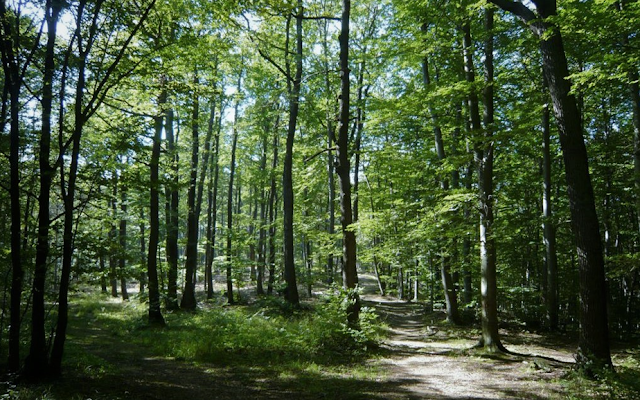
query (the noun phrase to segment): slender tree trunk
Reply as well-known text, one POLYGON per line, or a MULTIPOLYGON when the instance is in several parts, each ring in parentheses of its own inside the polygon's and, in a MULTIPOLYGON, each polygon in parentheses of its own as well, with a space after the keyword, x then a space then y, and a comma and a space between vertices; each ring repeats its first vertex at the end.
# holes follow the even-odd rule
MULTIPOLYGON (((173 128, 174 114, 172 109, 165 110, 165 132, 167 143, 167 151, 170 158, 171 181, 169 185, 167 204, 167 212, 166 257, 168 266, 167 275, 168 284, 167 289, 166 307, 170 310, 174 310, 178 309, 177 289, 178 259, 179 208, 179 153, 177 149, 177 142, 173 128)), ((159 99, 159 108, 165 107, 167 93, 162 93, 159 99)), ((159 129, 162 129, 162 117, 156 117, 160 119, 160 125, 159 129)))
MULTIPOLYGON (((232 256, 232 240, 233 218, 233 203, 234 181, 236 162, 236 152, 238 136, 238 130, 239 108, 240 99, 238 98, 236 101, 234 109, 234 119, 232 143, 230 167, 230 172, 227 202, 227 234, 226 251, 227 259, 226 274, 227 294, 228 304, 234 304, 232 274, 232 265, 233 261, 232 256)), ((241 92, 242 72, 238 78, 237 89, 238 94, 241 92)))
POLYGON ((271 168, 271 180, 269 196, 269 254, 268 258, 269 270, 269 276, 267 290, 267 294, 272 294, 275 280, 275 273, 276 251, 275 238, 277 229, 275 224, 277 216, 276 205, 276 192, 277 188, 276 179, 276 170, 278 162, 278 133, 276 129, 273 138, 273 156, 271 168))
MULTIPOLYGON (((480 343, 487 351, 504 351, 498 332, 496 261, 495 241, 492 230, 493 220, 493 145, 492 141, 493 115, 493 10, 485 9, 485 29, 487 37, 485 44, 485 65, 484 116, 485 132, 482 138, 478 96, 473 89, 469 96, 469 108, 472 133, 476 136, 474 148, 474 157, 478 173, 478 179, 480 218, 480 240, 481 286, 482 332, 480 343)), ((465 72, 467 82, 475 83, 475 75, 473 62, 470 26, 468 22, 463 25, 464 32, 465 72)))
POLYGON ((216 253, 215 250, 216 237, 217 219, 217 205, 219 173, 219 148, 221 128, 222 126, 223 105, 221 100, 220 111, 220 116, 218 119, 218 123, 214 140, 214 158, 212 159, 213 177, 213 191, 211 195, 211 218, 212 222, 211 231, 209 238, 209 242, 211 247, 211 257, 210 264, 207 266, 208 272, 207 299, 213 299, 213 274, 212 263, 216 253))
MULTIPOLYGON (((454 285, 450 270, 451 270, 451 257, 446 255, 447 249, 443 247, 441 259, 441 278, 444 292, 447 316, 447 321, 454 324, 459 324, 459 319, 458 306, 456 289, 454 285)), ((427 106, 433 125, 436 153, 440 162, 444 163, 446 156, 441 128, 438 119, 430 102, 427 106)), ((428 89, 431 85, 431 81, 428 60, 426 56, 423 60, 423 83, 428 89)), ((449 183, 448 179, 443 177, 440 182, 443 191, 446 192, 449 190, 449 183)))
POLYGON ((343 287, 350 291, 349 305, 347 309, 347 317, 350 325, 356 326, 359 320, 360 304, 360 299, 355 289, 358 283, 358 277, 356 265, 356 242, 355 233, 350 226, 353 222, 350 175, 351 171, 348 151, 350 94, 349 65, 350 0, 342 0, 341 31, 339 38, 340 48, 340 71, 341 83, 340 108, 338 126, 337 149, 337 162, 336 170, 340 183, 340 196, 341 220, 343 243, 343 287))
MULTIPOLYGON (((289 107, 289 118, 284 160, 283 181, 283 209, 284 225, 283 229, 284 239, 284 277, 286 286, 284 290, 284 297, 287 302, 295 306, 299 304, 296 275, 293 221, 294 213, 294 199, 292 175, 293 163, 293 147, 296 129, 299 107, 300 92, 301 86, 303 49, 302 44, 302 25, 303 11, 302 0, 298 0, 296 11, 296 41, 295 62, 295 75, 292 82, 288 79, 289 107)), ((287 55, 287 72, 290 77, 290 63, 287 55)), ((289 39, 289 18, 287 28, 287 52, 289 39)))
MULTIPOLYGON (((150 212, 149 245, 147 260, 147 273, 149 281, 148 291, 149 297, 148 320, 150 326, 164 326, 165 322, 160 309, 160 293, 158 281, 158 256, 157 252, 159 244, 159 164, 161 145, 161 136, 162 132, 163 118, 161 115, 154 117, 154 133, 151 158, 150 163, 150 212)), ((160 108, 159 113, 162 112, 161 108, 166 102, 166 91, 162 87, 158 102, 160 108)), ((165 85, 163 80, 160 85, 165 85)))
POLYGON ((550 330, 555 331, 558 327, 558 289, 557 274, 558 276, 556 245, 555 228, 552 215, 551 190, 552 190, 551 171, 550 128, 550 114, 549 105, 545 104, 543 110, 542 126, 543 130, 543 222, 543 231, 545 250, 545 273, 543 277, 545 290, 546 319, 550 330))
POLYGON ((39 379, 48 373, 48 352, 45 335, 45 301, 44 297, 49 249, 49 238, 50 218, 49 214, 51 185, 55 169, 50 165, 51 129, 51 122, 53 91, 53 79, 55 67, 55 46, 58 18, 61 6, 55 4, 51 1, 47 1, 45 7, 45 16, 47 24, 47 41, 44 65, 42 104, 42 126, 39 147, 40 189, 38 201, 39 208, 38 219, 38 233, 36 249, 36 258, 32 290, 32 300, 31 339, 30 352, 25 363, 25 374, 33 378, 39 379))
MULTIPOLYGON (((329 53, 328 40, 328 20, 323 20, 323 44, 324 58, 323 62, 325 73, 325 88, 327 95, 326 113, 327 135, 327 146, 328 150, 327 155, 328 189, 328 210, 329 218, 327 223, 329 236, 332 243, 332 248, 335 244, 333 239, 335 232, 335 184, 334 169, 335 159, 332 147, 335 141, 334 113, 332 109, 333 99, 330 81, 330 72, 328 60, 329 53)), ((334 255, 331 250, 327 256, 326 277, 327 284, 333 284, 334 266, 334 255)))
POLYGON ((127 213, 126 194, 126 187, 121 186, 120 193, 120 201, 121 199, 120 209, 121 213, 119 227, 119 272, 120 278, 122 299, 125 301, 129 299, 127 288, 126 272, 127 240, 127 221, 126 217, 127 213))
MULTIPOLYGON (((199 213, 197 201, 197 193, 201 200, 202 190, 198 186, 199 139, 199 96, 196 88, 194 94, 194 101, 192 111, 192 153, 190 173, 190 181, 187 204, 188 208, 187 231, 186 261, 185 274, 185 283, 180 308, 187 310, 195 310, 197 304, 195 296, 195 282, 194 277, 197 265, 198 255, 197 249, 199 228, 199 213)), ((194 76, 194 88, 199 84, 199 79, 197 73, 194 76)))
MULTIPOLYGON (((146 253, 145 230, 145 225, 144 221, 145 215, 143 207, 140 207, 140 222, 139 226, 140 230, 140 266, 146 265, 146 253)), ((139 282, 139 293, 144 295, 146 282, 147 280, 146 271, 140 271, 139 282)))

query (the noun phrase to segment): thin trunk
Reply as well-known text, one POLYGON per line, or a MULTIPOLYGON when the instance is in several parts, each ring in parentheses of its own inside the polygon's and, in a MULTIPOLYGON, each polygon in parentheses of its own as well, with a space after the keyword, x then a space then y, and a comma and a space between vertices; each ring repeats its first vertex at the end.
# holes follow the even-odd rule
POLYGON ((267 294, 272 294, 275 280, 275 273, 276 251, 275 238, 277 229, 275 224, 277 216, 276 205, 276 192, 277 188, 276 181, 276 170, 278 162, 278 133, 276 129, 273 138, 273 156, 271 168, 271 180, 269 196, 269 255, 268 259, 269 269, 269 277, 268 281, 267 294))
MULTIPOLYGON (((147 272, 149 281, 148 288, 149 301, 148 316, 148 322, 150 326, 164 326, 165 322, 160 309, 160 293, 158 281, 158 261, 159 229, 160 225, 159 216, 159 165, 161 146, 161 137, 163 125, 162 108, 166 102, 167 95, 166 90, 162 87, 158 102, 160 115, 154 117, 154 133, 150 165, 150 212, 149 245, 147 260, 147 272)), ((163 79, 160 85, 164 85, 163 79)))
MULTIPOLYGON (((167 193, 167 210, 166 214, 167 224, 166 242, 167 278, 168 282, 167 289, 166 307, 170 310, 178 310, 177 287, 178 263, 179 254, 178 253, 179 213, 178 209, 179 205, 179 153, 177 149, 177 139, 174 134, 173 124, 174 122, 174 114, 172 109, 168 109, 164 112, 165 116, 165 132, 167 143, 167 151, 170 158, 170 171, 171 179, 167 193)), ((162 93, 159 102, 159 107, 163 108, 166 102, 166 93, 162 93)), ((161 119, 159 129, 162 129, 162 117, 156 117, 161 119)))
MULTIPOLYGON (((472 134, 475 140, 474 151, 474 158, 478 174, 478 179, 480 218, 480 244, 482 331, 479 344, 489 351, 499 351, 504 350, 498 334, 497 302, 496 258, 495 241, 492 230, 493 218, 493 145, 492 141, 493 115, 493 10, 485 9, 485 30, 487 37, 485 44, 485 62, 484 119, 485 131, 483 135, 480 119, 479 102, 475 90, 471 91, 468 100, 472 134)), ((475 74, 473 62, 470 26, 468 22, 464 25, 465 77, 467 82, 475 83, 475 74)))
MULTIPOLYGON (((229 304, 234 304, 232 274, 232 239, 233 217, 233 206, 234 180, 236 164, 236 152, 238 135, 239 104, 240 100, 239 97, 236 101, 234 109, 234 118, 232 144, 231 154, 230 169, 227 203, 227 231, 226 254, 227 258, 226 273, 227 298, 229 304)), ((237 92, 241 93, 242 73, 241 73, 238 79, 237 88, 237 92)))
MULTIPOLYGON (((212 158, 213 178, 213 187, 211 207, 211 217, 212 223, 209 241, 211 248, 211 263, 215 257, 216 230, 217 220, 217 202, 218 192, 219 170, 219 150, 220 136, 222 125, 223 106, 221 100, 220 112, 220 116, 218 119, 218 123, 214 140, 214 152, 215 158, 212 158)), ((208 272, 207 299, 213 299, 213 273, 212 264, 207 265, 208 272)))
MULTIPOLYGON (((145 231, 145 225, 144 221, 145 215, 143 207, 140 207, 140 222, 139 226, 140 230, 140 266, 146 265, 146 254, 145 231)), ((139 293, 144 295, 147 278, 145 271, 140 271, 139 282, 139 293)))
POLYGON ((356 242, 355 233, 350 226, 353 222, 350 175, 351 171, 348 151, 349 141, 349 114, 350 100, 349 55, 350 5, 350 0, 342 0, 341 31, 339 38, 340 48, 340 75, 341 79, 340 106, 338 125, 337 150, 337 162, 336 170, 340 183, 340 199, 343 246, 343 287, 349 291, 349 305, 347 309, 347 316, 349 324, 355 326, 359 323, 360 299, 355 289, 358 283, 358 277, 356 263, 356 242))
MULTIPOLYGON (((331 106, 333 99, 331 95, 327 97, 326 113, 327 135, 327 146, 328 150, 327 155, 328 189, 328 208, 329 218, 327 224, 329 229, 327 229, 333 248, 335 244, 333 239, 335 232, 335 179, 334 175, 335 163, 335 158, 332 149, 334 143, 335 129, 333 122, 335 117, 331 106)), ((329 54, 328 42, 327 38, 328 34, 328 21, 324 19, 323 41, 325 82, 325 89, 327 93, 331 94, 330 75, 329 64, 327 59, 329 54)), ((326 278, 327 284, 332 284, 334 272, 334 255, 331 250, 327 256, 326 278)))
MULTIPOLYGON (((451 272, 451 257, 446 255, 447 249, 442 247, 441 273, 441 277, 445 299, 447 317, 447 321, 455 324, 459 324, 459 315, 456 289, 453 283, 451 272)), ((442 165, 445 163, 446 155, 441 127, 434 109, 431 103, 428 103, 427 106, 433 125, 435 144, 435 148, 438 159, 442 165)), ((426 88, 431 87, 431 80, 429 68, 428 58, 424 56, 423 63, 423 82, 426 88)), ((449 192, 449 182, 447 178, 442 177, 440 180, 441 187, 444 193, 449 192)))
MULTIPOLYGON (((296 277, 293 221, 294 215, 294 197, 292 176, 293 162, 293 147, 299 109, 300 90, 301 86, 303 49, 302 44, 302 25, 303 13, 302 0, 298 0, 295 18, 296 24, 295 75, 292 82, 288 78, 289 108, 289 118, 285 150, 283 176, 283 217, 284 224, 283 228, 284 242, 283 246, 284 252, 284 277, 286 286, 284 290, 284 298, 290 304, 297 306, 299 302, 296 277)), ((287 21, 287 43, 285 47, 288 52, 290 17, 287 21)), ((287 72, 290 77, 290 62, 287 55, 287 72)))
POLYGON ((127 221, 126 217, 127 213, 126 194, 126 188, 121 186, 120 195, 120 201, 121 199, 120 209, 121 213, 119 225, 119 270, 122 299, 126 301, 129 297, 127 289, 126 276, 125 267, 126 269, 127 243, 127 221))
POLYGON ((31 339, 30 352, 25 362, 25 374, 33 378, 40 378, 48 373, 48 352, 45 335, 45 284, 47 269, 49 249, 50 207, 51 183, 55 169, 50 164, 52 102, 53 98, 53 81, 55 66, 55 46, 57 26, 61 6, 50 0, 45 5, 45 16, 47 24, 47 41, 44 65, 42 101, 42 126, 39 147, 40 189, 38 201, 39 208, 38 219, 38 232, 36 250, 36 258, 32 290, 32 300, 31 339))
MULTIPOLYGON (((22 246, 20 188, 20 106, 20 94, 22 81, 15 51, 13 25, 8 18, 0 18, 3 38, 0 42, 0 46, 5 83, 9 99, 10 130, 9 139, 10 191, 11 225, 11 287, 9 341, 9 351, 8 362, 10 371, 17 371, 20 367, 20 337, 21 315, 21 302, 24 273, 22 262, 22 246)), ((8 15, 5 1, 0 1, 0 15, 8 15)))
POLYGON ((546 317, 550 330, 555 331, 558 327, 558 285, 557 278, 558 277, 555 229, 553 222, 551 196, 552 187, 551 174, 550 126, 550 112, 549 105, 545 104, 543 110, 542 126, 543 130, 543 161, 542 165, 543 173, 543 233, 545 249, 545 273, 542 277, 545 297, 546 317))
MULTIPOLYGON (((188 207, 187 230, 186 261, 185 270, 185 280, 183 293, 180 307, 185 310, 195 310, 197 304, 195 296, 195 273, 197 266, 198 254, 197 250, 199 227, 199 201, 202 197, 202 186, 198 184, 199 142, 199 96, 197 87, 194 92, 191 121, 192 125, 192 152, 187 207, 188 207)), ((194 76, 194 88, 199 84, 199 79, 197 73, 194 76)))

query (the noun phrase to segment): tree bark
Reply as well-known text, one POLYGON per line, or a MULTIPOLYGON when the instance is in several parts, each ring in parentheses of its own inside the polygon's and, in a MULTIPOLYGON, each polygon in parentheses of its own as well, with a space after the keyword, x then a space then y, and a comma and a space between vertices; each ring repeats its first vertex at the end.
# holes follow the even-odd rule
POLYGON ((543 291, 545 295, 546 317, 550 330, 554 331, 558 329, 558 289, 557 274, 558 276, 556 245, 555 227, 553 221, 551 195, 552 188, 551 171, 550 128, 550 114, 549 105, 545 104, 543 110, 542 126, 543 136, 543 231, 545 250, 545 273, 543 277, 545 290, 543 291))
MULTIPOLYGON (((239 108, 240 98, 238 97, 235 104, 231 155, 229 184, 228 188, 227 207, 227 231, 226 254, 227 258, 226 273, 227 297, 229 304, 234 304, 232 274, 232 265, 233 261, 232 256, 232 239, 233 217, 233 202, 234 182, 236 162, 236 151, 238 136, 238 130, 239 108)), ((240 96, 242 79, 242 72, 238 78, 237 89, 238 96, 240 96)))
POLYGON ((590 177, 586 147, 584 141, 581 118, 576 99, 571 92, 571 84, 568 79, 569 73, 564 45, 560 30, 549 18, 557 15, 556 1, 552 0, 534 0, 537 14, 521 3, 508 0, 490 0, 495 4, 507 11, 511 12, 523 20, 540 39, 539 45, 542 56, 544 73, 548 83, 560 136, 560 142, 563 154, 571 217, 571 224, 577 248, 578 264, 580 284, 580 327, 579 342, 576 359, 579 366, 589 375, 602 366, 612 369, 608 327, 606 284, 601 240, 593 190, 590 177))
MULTIPOLYGON (((170 310, 174 310, 178 309, 177 289, 178 259, 179 208, 179 154, 177 150, 177 141, 173 130, 174 115, 173 110, 169 108, 164 112, 165 116, 165 132, 167 143, 167 152, 170 159, 171 182, 169 183, 167 193, 167 203, 166 218, 167 222, 166 245, 166 257, 168 266, 167 279, 168 280, 167 289, 166 307, 170 310)), ((159 108, 165 107, 167 93, 162 93, 159 99, 159 108)), ((162 129, 162 117, 156 117, 160 119, 160 127, 156 129, 162 129)))
POLYGON ((50 206, 51 184, 55 169, 50 165, 51 129, 51 122, 53 91, 53 79, 55 68, 55 45, 58 19, 61 9, 61 5, 50 0, 45 4, 45 16, 47 27, 47 40, 44 64, 42 105, 42 126, 39 145, 40 189, 38 201, 39 208, 38 219, 38 232, 32 294, 31 342, 29 354, 25 363, 25 374, 31 378, 40 379, 49 372, 48 363, 48 352, 45 335, 45 301, 44 297, 49 249, 50 206))
POLYGON ((359 320, 360 306, 360 298, 355 290, 358 283, 358 278, 356 262, 356 236, 351 226, 353 222, 350 175, 351 171, 348 147, 349 143, 349 119, 350 97, 349 41, 350 23, 350 0, 342 0, 341 31, 339 36, 340 52, 340 71, 341 85, 337 145, 337 160, 336 171, 339 178, 340 192, 341 221, 343 244, 343 287, 349 291, 349 304, 347 308, 347 317, 350 325, 357 326, 359 320))
MULTIPOLYGON (((151 158, 150 163, 150 212, 149 245, 147 260, 147 272, 149 281, 148 292, 149 299, 148 314, 148 322, 150 326, 164 326, 165 322, 160 309, 160 293, 158 281, 158 257, 157 252, 159 241, 159 164, 161 145, 161 138, 163 121, 162 112, 162 108, 165 104, 167 94, 165 89, 161 87, 161 92, 158 99, 159 115, 154 117, 154 133, 151 158)), ((165 85, 163 80, 160 85, 165 85)))
POLYGON ((185 269, 185 283, 180 307, 185 310, 195 310, 197 304, 195 296, 195 284, 194 277, 197 265, 198 254, 197 250, 199 227, 199 214, 197 193, 201 201, 202 191, 198 187, 199 140, 199 98, 197 86, 200 82, 196 71, 194 75, 194 87, 196 87, 193 100, 191 121, 192 127, 192 152, 188 196, 187 205, 188 209, 187 230, 186 262, 185 269))
MULTIPOLYGON (((285 300, 290 304, 295 306, 299 304, 296 275, 295 262, 294 233, 293 229, 294 199, 292 176, 293 162, 293 147, 299 109, 299 102, 301 85, 303 48, 302 43, 302 23, 303 13, 302 0, 298 0, 295 17, 296 25, 295 75, 292 80, 288 78, 289 108, 289 117, 284 159, 283 180, 283 210, 284 224, 283 228, 284 240, 284 277, 286 286, 284 290, 285 300)), ((290 78, 290 63, 287 55, 287 71, 290 78)), ((287 50, 289 39, 289 18, 287 28, 287 50)))

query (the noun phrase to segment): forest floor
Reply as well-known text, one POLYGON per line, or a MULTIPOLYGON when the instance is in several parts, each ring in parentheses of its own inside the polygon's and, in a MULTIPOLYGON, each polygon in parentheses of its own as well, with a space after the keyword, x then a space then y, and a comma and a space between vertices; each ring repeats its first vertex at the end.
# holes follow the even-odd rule
MULTIPOLYGON (((393 399, 519 399, 612 398, 607 390, 582 389, 571 375, 575 342, 565 337, 541 335, 520 330, 501 331, 504 344, 513 354, 494 356, 471 349, 477 340, 479 331, 468 327, 454 327, 443 323, 441 313, 426 314, 421 304, 376 295, 371 277, 364 277, 363 305, 374 308, 389 330, 379 349, 375 349, 371 357, 358 361, 358 369, 369 373, 354 373, 354 366, 349 364, 288 372, 275 366, 240 363, 224 366, 158 355, 153 347, 115 334, 105 326, 85 318, 72 319, 68 346, 76 365, 68 365, 64 377, 46 385, 28 387, 10 386, 13 391, 3 395, 0 385, 0 399, 87 400, 151 399, 180 400, 219 399, 393 399)), ((640 399, 640 393, 627 397, 640 399)))

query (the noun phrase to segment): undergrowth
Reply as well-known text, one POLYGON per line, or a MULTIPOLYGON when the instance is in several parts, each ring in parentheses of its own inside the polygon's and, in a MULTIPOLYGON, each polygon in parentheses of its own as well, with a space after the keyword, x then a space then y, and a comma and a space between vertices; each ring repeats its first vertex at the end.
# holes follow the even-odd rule
POLYGON ((318 364, 332 364, 349 363, 366 354, 370 348, 376 344, 382 331, 373 310, 362 308, 359 329, 349 327, 346 320, 345 296, 339 291, 312 305, 293 309, 279 299, 265 298, 253 305, 231 307, 207 306, 194 313, 173 312, 164 314, 168 325, 163 329, 150 329, 146 323, 146 304, 135 301, 122 304, 97 302, 91 297, 80 298, 76 303, 76 317, 94 320, 114 335, 138 344, 151 347, 156 355, 195 361, 226 364, 251 365, 258 363, 275 364, 282 362, 296 362, 302 360, 318 364))

